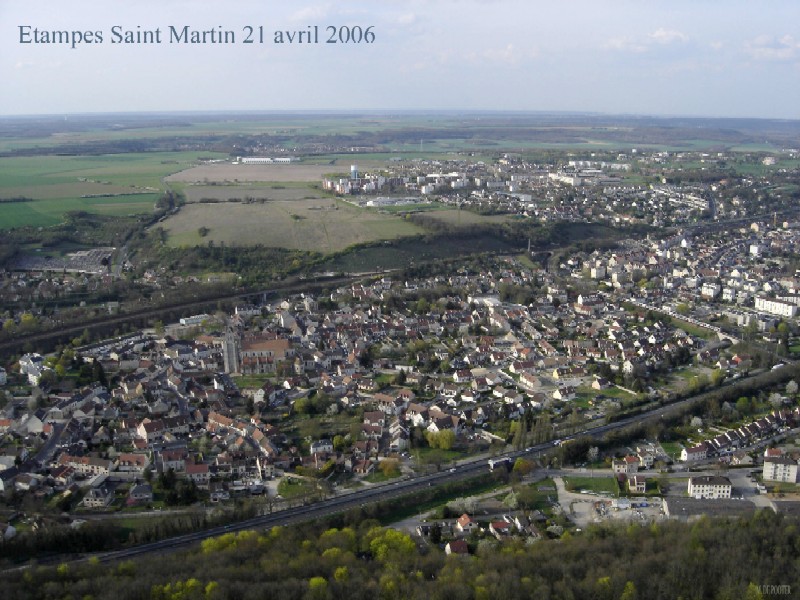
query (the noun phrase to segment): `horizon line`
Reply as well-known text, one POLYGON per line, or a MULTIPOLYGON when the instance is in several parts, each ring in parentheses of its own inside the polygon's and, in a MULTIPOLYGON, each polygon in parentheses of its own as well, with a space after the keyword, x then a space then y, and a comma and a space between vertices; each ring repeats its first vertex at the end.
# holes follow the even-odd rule
POLYGON ((129 110, 107 111, 67 112, 0 114, 0 119, 12 119, 89 117, 155 115, 308 115, 354 115, 371 114, 388 116, 409 114, 476 115, 547 115, 652 119, 686 119, 741 120, 787 122, 800 122, 800 118, 751 116, 727 116, 703 114, 684 114, 676 113, 670 114, 622 112, 618 113, 586 110, 481 109, 393 108, 370 109, 366 108, 342 109, 320 109, 209 109, 145 110, 135 111, 129 110))

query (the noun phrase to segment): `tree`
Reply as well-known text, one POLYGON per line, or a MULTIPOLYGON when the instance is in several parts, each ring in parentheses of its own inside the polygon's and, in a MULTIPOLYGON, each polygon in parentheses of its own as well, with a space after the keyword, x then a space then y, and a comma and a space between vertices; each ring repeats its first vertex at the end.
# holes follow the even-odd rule
POLYGON ((379 467, 381 471, 385 477, 395 477, 400 474, 399 460, 391 458, 387 458, 379 462, 379 467))
POLYGON ((750 399, 746 397, 740 397, 736 403, 736 409, 739 414, 743 416, 749 415, 752 409, 752 404, 750 399))
POLYGON ((763 594, 759 586, 753 583, 750 583, 747 588, 746 593, 745 600, 763 600, 764 598, 763 594))
POLYGON ((438 442, 438 448, 442 450, 451 450, 454 446, 456 437, 455 432, 451 429, 446 429, 437 433, 436 435, 438 442))
POLYGON ((531 473, 534 468, 534 464, 530 461, 529 461, 520 457, 516 459, 516 460, 512 469, 512 472, 516 474, 520 477, 524 477, 531 473))
POLYGON ((324 577, 316 576, 309 579, 309 592, 308 597, 314 599, 323 599, 328 597, 328 582, 324 577))
POLYGON ((438 521, 431 526, 430 532, 430 540, 432 544, 437 545, 441 542, 442 538, 442 530, 440 525, 438 521))
POLYGON ((798 392, 798 385, 796 381, 792 380, 787 383, 786 388, 786 394, 791 397, 795 396, 798 392))
POLYGON ((632 581, 628 581, 625 586, 623 592, 620 597, 620 600, 636 600, 637 596, 637 591, 635 586, 632 581))
POLYGON ((96 360, 92 363, 92 377, 93 381, 99 382, 104 387, 108 385, 104 369, 100 361, 96 360))

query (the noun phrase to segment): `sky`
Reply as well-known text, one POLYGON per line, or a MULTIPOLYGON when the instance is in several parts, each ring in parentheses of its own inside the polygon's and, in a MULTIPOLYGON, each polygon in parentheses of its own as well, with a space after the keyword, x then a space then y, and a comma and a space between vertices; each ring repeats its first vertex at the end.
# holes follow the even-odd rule
POLYGON ((592 112, 614 114, 800 119, 800 3, 796 0, 569 0, 371 0, 367 1, 239 0, 0 0, 0 115, 157 111, 392 110, 490 110, 592 112), (234 44, 171 42, 169 26, 178 31, 224 30, 233 32, 234 44), (161 30, 161 44, 114 43, 113 27, 126 31, 161 30), (306 31, 318 27, 318 43, 275 43, 276 32, 306 31), (326 43, 332 34, 362 33, 369 27, 373 43, 326 43), (41 32, 68 31, 68 43, 45 43, 41 32), (251 27, 254 44, 243 43, 251 27))

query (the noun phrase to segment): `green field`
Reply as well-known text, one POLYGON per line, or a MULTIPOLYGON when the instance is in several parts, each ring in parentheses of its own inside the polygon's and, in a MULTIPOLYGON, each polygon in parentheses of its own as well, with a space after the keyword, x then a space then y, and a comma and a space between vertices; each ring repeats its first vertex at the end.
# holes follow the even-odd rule
POLYGON ((28 226, 50 226, 62 222, 64 213, 72 211, 84 211, 109 216, 121 216, 152 212, 155 201, 166 188, 163 177, 196 164, 199 156, 209 156, 210 153, 179 152, 175 153, 148 153, 93 156, 45 156, 4 158, 0 163, 0 199, 29 198, 31 202, 0 202, 0 229, 28 226))
POLYGON ((343 202, 326 198, 313 200, 279 201, 250 204, 229 203, 221 204, 193 204, 183 207, 179 213, 168 218, 162 225, 169 235, 169 244, 176 247, 189 246, 211 242, 235 246, 262 244, 266 246, 315 251, 325 253, 337 252, 355 244, 392 239, 419 234, 423 231, 415 225, 398 217, 357 208, 343 202), (203 226, 209 230, 206 236, 201 236, 199 230, 203 226))
POLYGON ((0 229, 6 229, 25 226, 44 227, 58 224, 62 222, 64 213, 75 211, 84 211, 109 216, 125 216, 146 213, 152 211, 159 194, 129 194, 116 196, 97 198, 74 198, 52 199, 20 203, 0 203, 0 229))
POLYGON ((618 495, 618 486, 615 480, 610 477, 597 477, 599 478, 569 476, 571 477, 564 477, 564 482, 565 486, 568 491, 580 492, 582 490, 587 490, 599 493, 606 492, 612 495, 618 495))

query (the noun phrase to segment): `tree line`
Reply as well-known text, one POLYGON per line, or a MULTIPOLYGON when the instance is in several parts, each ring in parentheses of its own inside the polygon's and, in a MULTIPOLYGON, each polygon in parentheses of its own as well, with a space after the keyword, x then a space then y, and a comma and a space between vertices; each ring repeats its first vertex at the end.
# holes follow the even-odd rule
POLYGON ((65 597, 122 600, 204 598, 209 600, 279 598, 288 600, 313 598, 463 600, 497 598, 586 599, 609 600, 672 600, 679 598, 703 600, 764 599, 763 585, 775 585, 789 591, 800 589, 798 520, 765 510, 745 519, 701 519, 693 523, 673 521, 646 525, 592 524, 582 532, 564 533, 558 542, 544 539, 531 544, 514 537, 501 541, 477 533, 466 537, 470 555, 447 557, 440 543, 419 543, 406 532, 383 528, 371 518, 345 526, 291 526, 226 534, 206 541, 191 551, 107 565, 95 561, 7 572, 4 578, 4 596, 13 598, 60 599, 65 597))

